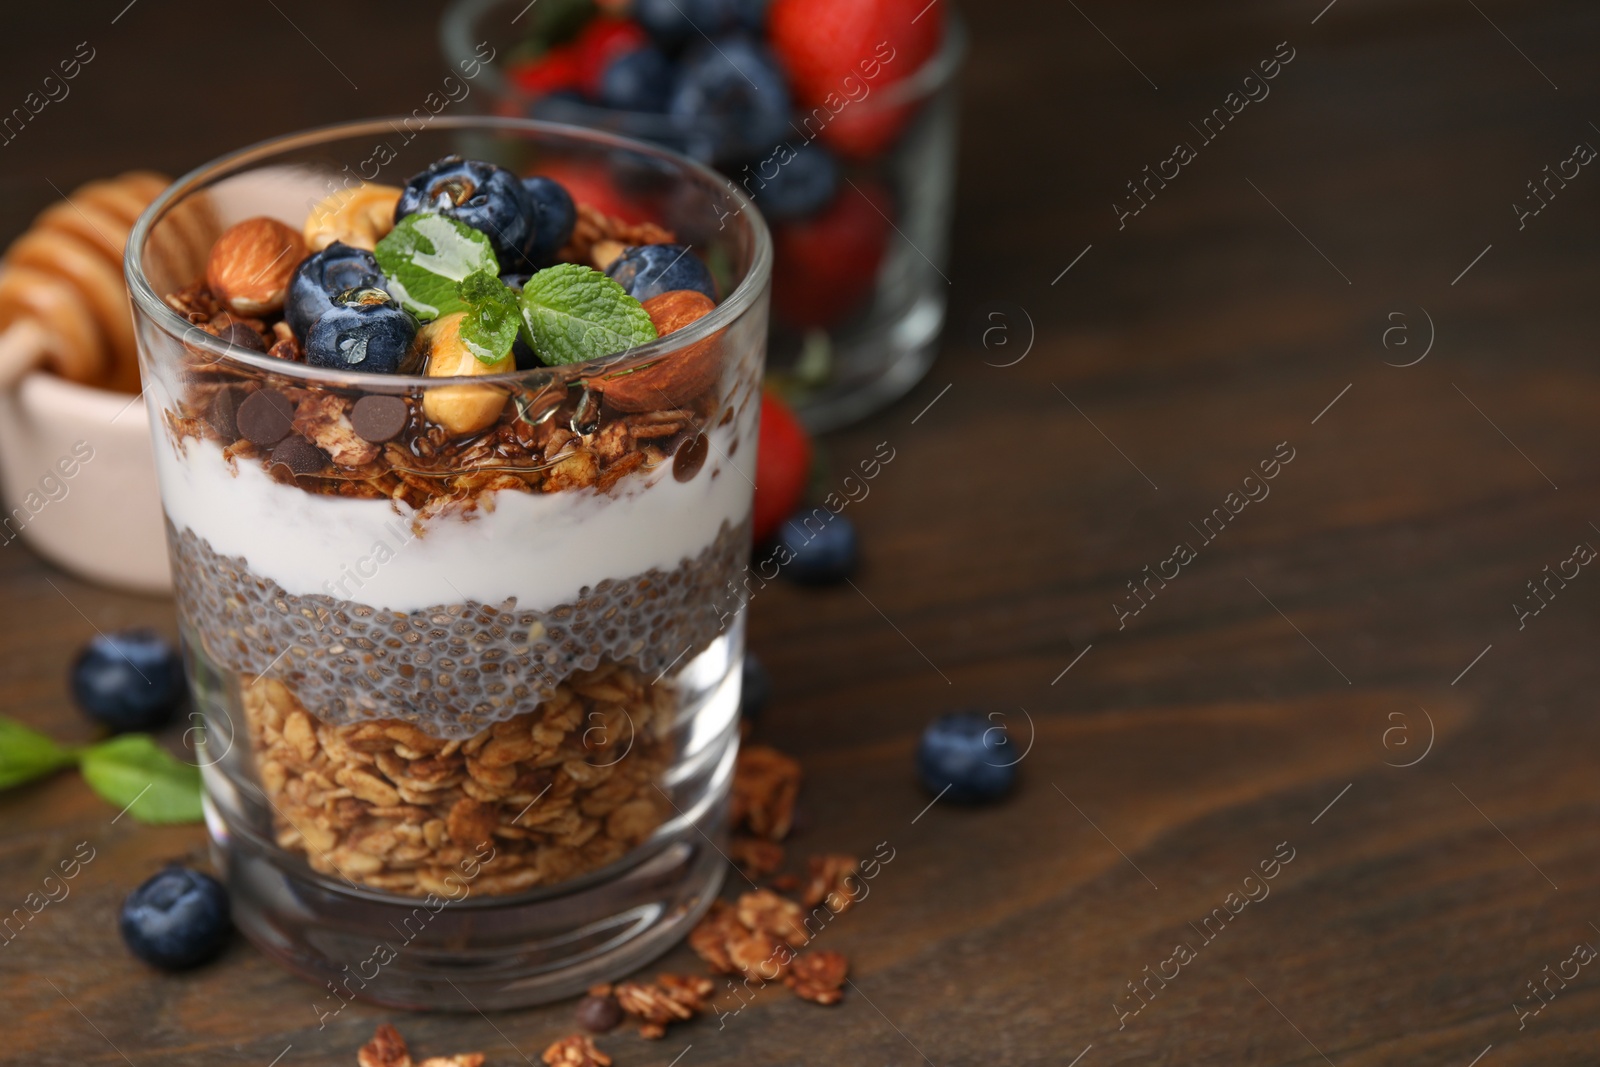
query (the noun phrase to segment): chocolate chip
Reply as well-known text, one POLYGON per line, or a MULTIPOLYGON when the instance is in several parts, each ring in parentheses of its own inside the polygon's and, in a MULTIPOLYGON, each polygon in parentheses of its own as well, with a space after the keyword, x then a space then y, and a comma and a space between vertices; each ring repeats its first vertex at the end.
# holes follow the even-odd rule
POLYGON ((271 466, 284 465, 294 476, 317 473, 324 469, 328 461, 327 454, 306 438, 297 434, 286 438, 276 445, 271 454, 271 466))
POLYGON ((224 441, 231 443, 239 438, 237 415, 240 394, 238 389, 232 386, 225 386, 215 391, 207 410, 206 421, 224 441))
POLYGON ((704 434, 697 434, 693 437, 685 439, 676 452, 673 467, 674 478, 681 482, 686 482, 694 478, 702 467, 707 457, 709 449, 709 440, 704 434))
POLYGON ((240 404, 237 410, 237 428, 245 438, 258 445, 271 446, 284 439, 291 432, 294 415, 294 405, 282 394, 270 389, 262 389, 253 393, 240 404))
POLYGON ((351 423, 357 435, 370 443, 382 443, 392 440, 402 432, 410 416, 405 401, 399 396, 368 394, 356 401, 350 413, 351 423))
POLYGON ((232 322, 220 331, 218 335, 219 339, 225 343, 263 353, 267 352, 267 346, 258 332, 245 324, 240 322, 232 322))
POLYGON ((579 1002, 576 1012, 576 1020, 579 1026, 593 1033, 604 1033, 617 1027, 624 1020, 624 1013, 615 997, 608 995, 604 996, 590 995, 585 997, 579 1002))

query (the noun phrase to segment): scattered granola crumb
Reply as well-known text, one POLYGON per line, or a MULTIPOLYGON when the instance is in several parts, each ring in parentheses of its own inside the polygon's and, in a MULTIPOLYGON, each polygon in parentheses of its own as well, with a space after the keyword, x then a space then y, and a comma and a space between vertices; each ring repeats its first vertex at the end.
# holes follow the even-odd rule
POLYGON ((810 857, 808 861, 809 875, 800 899, 807 909, 823 903, 835 914, 841 914, 856 903, 855 891, 850 890, 848 880, 859 874, 859 861, 854 857, 842 854, 827 854, 810 857))
POLYGON ((740 973, 763 982, 774 981, 786 975, 795 949, 806 944, 810 936, 804 927, 803 912, 798 904, 769 890, 743 894, 735 907, 718 901, 690 934, 689 944, 715 973, 740 973))
POLYGON ((837 1004, 842 997, 842 988, 848 972, 848 960, 840 953, 829 949, 803 953, 794 960, 785 983, 797 996, 821 1005, 837 1004))
POLYGON ((754 881, 770 875, 782 866, 786 854, 782 844, 746 835, 733 835, 728 846, 729 857, 747 879, 754 881))
POLYGON ((731 820, 734 830, 744 829, 756 837, 775 842, 783 840, 793 827, 795 805, 801 781, 801 770, 799 762, 766 745, 750 745, 740 747, 732 785, 731 820))
MULTIPOLYGON (((358 1051, 358 1067, 412 1067, 413 1063, 406 1042, 392 1024, 384 1023, 378 1027, 372 1039, 358 1051)), ((443 1056, 430 1057, 420 1062, 416 1067, 480 1067, 486 1057, 480 1051, 443 1056)))
POLYGON ((735 908, 740 923, 750 930, 767 934, 797 948, 803 947, 811 938, 803 924, 803 909, 797 903, 770 890, 762 889, 741 895, 735 908))
POLYGON ((615 992, 617 1002, 625 1013, 641 1021, 640 1034, 649 1040, 664 1036, 668 1024, 691 1019, 707 1011, 714 984, 709 977, 661 974, 654 983, 626 982, 617 985, 615 992))
POLYGON ((412 1063, 406 1043, 392 1024, 384 1023, 379 1026, 371 1040, 358 1051, 358 1067, 411 1067, 412 1063))
POLYGON ((730 957, 727 946, 729 938, 734 932, 743 929, 732 908, 723 901, 717 900, 688 936, 688 943, 693 950, 716 974, 731 974, 737 970, 730 957))
POLYGON ((599 1050, 588 1036, 575 1034, 559 1039, 544 1050, 541 1057, 542 1061, 550 1067, 610 1067, 612 1062, 611 1058, 599 1050))

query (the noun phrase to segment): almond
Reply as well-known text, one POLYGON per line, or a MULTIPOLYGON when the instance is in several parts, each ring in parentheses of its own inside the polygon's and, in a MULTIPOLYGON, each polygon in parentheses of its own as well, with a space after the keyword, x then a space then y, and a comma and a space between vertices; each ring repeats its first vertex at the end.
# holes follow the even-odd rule
POLYGON ((205 280, 217 298, 236 314, 257 317, 274 313, 282 309, 289 282, 305 254, 305 243, 297 231, 271 218, 255 217, 230 226, 211 247, 205 280))
MULTIPOLYGON (((680 408, 716 385, 721 377, 723 331, 678 352, 666 355, 644 368, 622 372, 590 382, 614 409, 629 413, 680 408)), ((642 303, 661 337, 667 336, 712 312, 717 305, 708 297, 692 289, 665 292, 642 303)))

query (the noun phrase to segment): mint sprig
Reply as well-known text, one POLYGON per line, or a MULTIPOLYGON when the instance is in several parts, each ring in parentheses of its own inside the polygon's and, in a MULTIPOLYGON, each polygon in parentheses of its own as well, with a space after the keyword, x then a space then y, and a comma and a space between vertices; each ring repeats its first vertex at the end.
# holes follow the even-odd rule
POLYGON ((201 776, 197 767, 180 762, 144 734, 128 734, 112 738, 85 750, 80 761, 80 771, 86 782, 105 800, 126 809, 141 822, 156 824, 196 822, 204 818, 201 803, 201 776))
POLYGON ((13 787, 49 774, 76 762, 86 782, 103 799, 142 822, 155 824, 197 822, 202 819, 200 770, 174 758, 146 734, 123 734, 90 746, 65 746, 10 719, 0 718, 0 789, 13 787))
POLYGON ((459 327, 459 335, 463 343, 478 360, 486 364, 499 363, 510 353, 520 327, 520 310, 516 293, 496 276, 485 271, 467 276, 458 286, 458 297, 466 306, 466 314, 459 327))
POLYGON ((59 744, 47 736, 12 720, 0 718, 0 788, 9 788, 46 775, 60 768, 76 762, 77 755, 74 750, 59 744))
POLYGON ((486 235, 456 220, 438 214, 420 213, 404 217, 376 246, 374 254, 388 281, 387 288, 405 308, 425 322, 469 308, 460 295, 461 284, 473 274, 484 273, 496 278, 500 267, 486 235))
POLYGON ((623 351, 655 340, 658 334, 646 310, 616 282, 600 272, 580 264, 563 263, 541 270, 528 280, 521 293, 522 318, 535 353, 548 365, 576 363, 623 351))

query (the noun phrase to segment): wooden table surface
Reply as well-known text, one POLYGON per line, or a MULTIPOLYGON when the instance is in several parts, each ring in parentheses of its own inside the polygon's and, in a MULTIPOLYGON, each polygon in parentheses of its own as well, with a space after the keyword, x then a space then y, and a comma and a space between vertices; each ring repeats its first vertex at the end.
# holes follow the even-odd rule
MULTIPOLYGON (((1595 429, 1599 174, 1586 166, 1536 202, 1526 185, 1599 141, 1600 8, 1573 0, 1272 0, 1238 4, 968 3, 974 42, 966 77, 950 328, 932 375, 900 405, 826 443, 837 470, 889 441, 897 456, 853 511, 866 547, 855 589, 770 588, 753 605, 752 643, 778 684, 762 736, 805 762, 807 828, 790 852, 896 850, 869 897, 826 935, 852 961, 854 986, 833 1010, 770 994, 722 1028, 702 1020, 651 1044, 623 1031, 601 1041, 619 1064, 1073 1064, 1577 1065, 1600 1059, 1600 968, 1571 963, 1577 944, 1600 945, 1600 725, 1593 708, 1600 577, 1581 571, 1537 602, 1527 587, 1600 538, 1595 429), (963 705, 997 711, 1032 745, 1010 801, 976 811, 929 803, 910 772, 915 737, 932 714, 963 705), (1210 142, 1194 127, 1244 90, 1258 95, 1210 142), (1293 56, 1263 88, 1244 77, 1276 53, 1293 56), (1140 209, 1127 184, 1166 172, 1140 209), (1195 153, 1172 176, 1177 141, 1195 153), (1277 456, 1272 481, 1246 478, 1277 456)), ((440 77, 433 6, 112 0, 8 10, 0 52, 0 109, 17 102, 82 39, 97 50, 71 91, 0 152, 0 223, 12 234, 61 187, 130 166, 180 171, 249 140, 341 118, 409 109, 440 77)), ((319 1032, 313 990, 241 943, 195 975, 154 977, 123 953, 113 925, 121 896, 168 857, 204 858, 201 828, 150 829, 120 819, 69 774, 0 797, 0 906, 9 911, 81 840, 98 851, 71 891, 0 952, 1 1062, 21 1064, 345 1064, 388 1011, 351 1007, 319 1032)), ((70 655, 97 628, 174 624, 171 603, 92 589, 13 546, 0 549, 0 707, 65 739, 89 736, 63 692, 70 655)), ((573 1026, 565 1004, 517 1013, 400 1018, 424 1053, 485 1049, 493 1067, 523 1063, 573 1026)), ((663 966, 697 969, 681 947, 663 966)))

